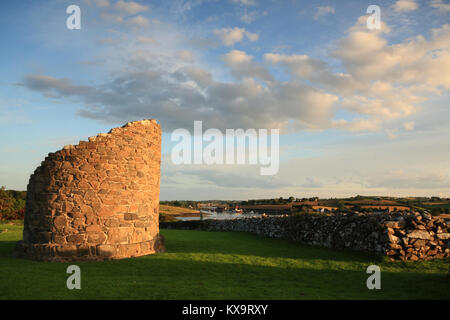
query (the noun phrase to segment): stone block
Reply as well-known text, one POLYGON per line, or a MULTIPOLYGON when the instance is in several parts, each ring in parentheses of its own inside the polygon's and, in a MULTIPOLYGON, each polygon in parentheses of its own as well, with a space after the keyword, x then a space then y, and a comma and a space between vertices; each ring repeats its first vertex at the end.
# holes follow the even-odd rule
POLYGON ((73 234, 75 235, 70 235, 66 236, 66 242, 70 244, 82 244, 84 241, 85 240, 85 236, 81 234, 73 234))
POLYGON ((111 245, 107 245, 105 244, 103 245, 98 245, 96 248, 97 254, 100 256, 105 257, 109 257, 113 256, 116 252, 116 250, 115 246, 111 245))

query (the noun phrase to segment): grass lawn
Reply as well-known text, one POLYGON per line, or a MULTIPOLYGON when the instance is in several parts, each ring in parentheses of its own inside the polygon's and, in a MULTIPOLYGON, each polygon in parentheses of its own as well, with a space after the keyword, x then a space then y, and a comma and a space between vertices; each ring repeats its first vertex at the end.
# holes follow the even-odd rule
POLYGON ((0 234, 0 299, 450 299, 449 260, 421 262, 399 262, 393 263, 372 259, 361 253, 306 246, 283 240, 262 238, 249 233, 161 230, 166 239, 167 252, 138 258, 101 262, 84 262, 76 263, 81 269, 81 290, 67 290, 66 285, 68 263, 56 263, 38 262, 12 258, 15 243, 22 237, 22 225, 0 224, 0 230, 9 229, 0 234), (380 265, 381 271, 381 290, 367 290, 366 285, 366 267, 372 264, 380 265))

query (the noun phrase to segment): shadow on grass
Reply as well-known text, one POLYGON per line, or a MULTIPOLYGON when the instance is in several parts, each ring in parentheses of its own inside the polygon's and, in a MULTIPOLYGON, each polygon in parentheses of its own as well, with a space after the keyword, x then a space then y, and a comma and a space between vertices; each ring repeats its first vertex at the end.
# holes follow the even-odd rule
POLYGON ((440 299, 450 299, 448 283, 443 275, 433 274, 382 272, 382 290, 367 290, 366 285, 367 275, 364 270, 316 270, 300 268, 283 268, 272 266, 196 261, 188 259, 167 259, 163 253, 139 258, 104 262, 78 263, 82 271, 82 290, 67 290, 66 285, 68 263, 47 263, 27 261, 13 261, 1 274, 0 299, 221 299, 440 299))
POLYGON ((187 230, 160 230, 166 239, 170 239, 169 245, 171 253, 196 253, 227 254, 257 256, 275 258, 307 259, 316 260, 324 260, 363 262, 375 261, 376 262, 382 262, 386 260, 384 257, 374 254, 347 249, 340 249, 306 245, 291 240, 281 239, 267 238, 255 234, 243 232, 214 232, 218 235, 211 237, 212 232, 207 231, 187 230), (189 239, 189 246, 186 245, 186 237, 191 238, 192 233, 196 234, 195 239, 189 239))
MULTIPOLYGON (((387 259, 373 254, 346 249, 327 248, 302 244, 291 240, 267 238, 250 233, 240 232, 216 232, 189 230, 161 230, 161 232, 166 238, 166 244, 167 252, 174 253, 241 255, 248 256, 257 256, 267 258, 284 258, 308 260, 325 260, 366 263, 371 262, 382 262, 387 259)), ((17 241, 0 241, 0 258, 12 258, 17 241)))
POLYGON ((0 241, 0 259, 7 258, 13 258, 13 255, 14 251, 17 241, 0 241))
POLYGON ((382 290, 367 290, 366 285, 367 275, 365 271, 367 261, 351 252, 304 246, 284 240, 262 238, 248 233, 218 233, 176 230, 162 233, 166 235, 168 253, 164 253, 129 259, 99 262, 47 263, 12 258, 16 241, 0 241, 0 299, 272 299, 450 299, 449 277, 441 273, 427 273, 414 270, 406 272, 382 271, 382 290), (66 269, 69 264, 78 264, 82 271, 82 290, 67 290, 66 285, 67 276, 66 269), (221 254, 224 261, 211 261, 221 254), (327 261, 301 262, 312 259, 322 259, 327 261), (256 261, 255 256, 268 258, 256 261))

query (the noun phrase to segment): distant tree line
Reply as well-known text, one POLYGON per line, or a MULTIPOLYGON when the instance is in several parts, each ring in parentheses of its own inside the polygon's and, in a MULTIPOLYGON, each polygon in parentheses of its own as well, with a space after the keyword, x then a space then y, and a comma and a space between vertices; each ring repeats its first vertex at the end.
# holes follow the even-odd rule
POLYGON ((5 187, 0 187, 0 220, 16 220, 24 218, 26 197, 26 191, 6 190, 5 187))
POLYGON ((242 201, 238 204, 243 205, 248 205, 252 206, 257 205, 282 205, 289 204, 293 202, 310 201, 314 201, 318 200, 318 197, 304 198, 297 198, 292 196, 288 198, 278 197, 280 198, 262 199, 256 199, 252 200, 242 201))
POLYGON ((181 200, 175 200, 173 201, 160 201, 161 206, 162 205, 166 205, 178 207, 187 208, 196 208, 197 206, 197 201, 181 200))

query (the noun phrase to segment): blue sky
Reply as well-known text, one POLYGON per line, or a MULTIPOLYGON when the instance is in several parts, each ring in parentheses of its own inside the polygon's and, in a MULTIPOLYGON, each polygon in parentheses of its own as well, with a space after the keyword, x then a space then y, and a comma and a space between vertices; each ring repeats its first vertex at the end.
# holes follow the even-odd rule
POLYGON ((0 65, 2 72, 0 84, 0 184, 12 189, 25 189, 30 175, 48 153, 133 120, 156 118, 163 127, 163 149, 161 199, 240 199, 287 196, 310 196, 335 197, 362 194, 401 196, 406 195, 429 195, 450 196, 449 88, 450 84, 450 2, 437 0, 423 1, 269 1, 247 0, 203 1, 142 1, 104 0, 62 1, 6 1, 0 1, 0 65), (176 128, 193 129, 193 120, 202 120, 205 127, 223 130, 227 128, 277 128, 281 130, 280 169, 276 176, 267 177, 259 175, 259 166, 175 165, 170 161, 171 133, 176 128), (66 29, 66 8, 73 3, 81 8, 81 30, 66 29), (381 8, 381 30, 369 30, 366 25, 368 6, 374 4, 381 8))

